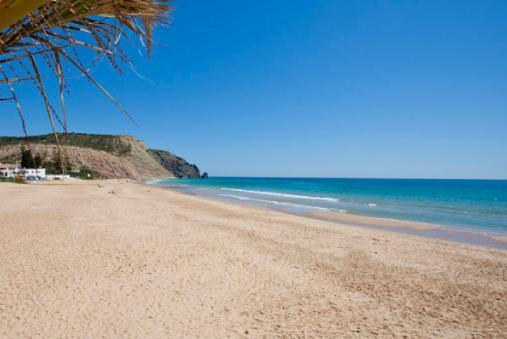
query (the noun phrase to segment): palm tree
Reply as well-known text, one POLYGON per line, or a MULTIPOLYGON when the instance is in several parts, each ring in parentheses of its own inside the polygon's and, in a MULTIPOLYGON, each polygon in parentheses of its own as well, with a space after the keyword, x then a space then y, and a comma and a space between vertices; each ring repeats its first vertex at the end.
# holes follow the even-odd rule
POLYGON ((0 101, 14 101, 26 137, 27 131, 21 103, 15 91, 16 84, 22 82, 30 82, 40 94, 61 156, 58 128, 67 133, 67 119, 64 95, 67 89, 66 73, 68 69, 74 69, 95 86, 119 108, 128 118, 133 119, 124 108, 89 72, 99 59, 107 59, 110 65, 121 74, 121 65, 133 66, 122 47, 122 41, 132 41, 132 35, 147 51, 148 57, 151 51, 153 27, 164 21, 171 7, 167 0, 0 0, 0 85, 4 86, 11 95, 0 101), (58 111, 48 97, 40 67, 48 68, 58 82, 59 98, 58 111), (84 65, 82 49, 94 51, 96 56, 88 66, 84 65))

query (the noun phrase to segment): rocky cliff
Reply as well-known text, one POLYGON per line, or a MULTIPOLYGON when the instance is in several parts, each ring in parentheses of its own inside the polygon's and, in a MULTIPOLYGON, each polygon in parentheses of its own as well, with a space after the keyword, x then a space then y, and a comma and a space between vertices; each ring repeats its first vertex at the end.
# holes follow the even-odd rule
POLYGON ((201 176, 199 170, 197 166, 193 164, 188 164, 184 159, 173 154, 167 151, 151 149, 147 151, 165 168, 179 178, 196 178, 201 176))
MULTIPOLYGON (((182 158, 165 151, 148 149, 142 141, 130 136, 99 135, 75 133, 70 133, 66 135, 60 135, 61 142, 64 146, 64 154, 71 167, 77 169, 84 167, 91 169, 99 173, 103 178, 124 178, 141 179, 171 177, 184 178, 200 177, 199 169, 195 165, 191 165, 182 158)), ((53 135, 42 135, 27 138, 13 137, 0 137, 0 162, 10 162, 19 161, 21 154, 20 150, 22 146, 31 149, 33 153, 39 153, 44 161, 54 160, 57 149, 53 135)))

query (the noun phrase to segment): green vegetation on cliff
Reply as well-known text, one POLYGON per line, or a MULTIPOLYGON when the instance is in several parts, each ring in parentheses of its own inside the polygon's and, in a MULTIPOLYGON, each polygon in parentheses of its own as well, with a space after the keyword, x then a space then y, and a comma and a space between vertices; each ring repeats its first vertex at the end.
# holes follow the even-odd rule
MULTIPOLYGON (((80 133, 58 134, 60 142, 64 147, 64 159, 69 172, 71 168, 75 171, 84 167, 88 172, 84 174, 88 176, 110 178, 134 178, 139 179, 161 177, 193 178, 200 177, 200 172, 197 166, 189 163, 184 159, 166 151, 148 149, 144 143, 131 136, 86 134, 80 133)), ((0 137, 0 161, 13 163, 21 160, 21 148, 30 149, 35 154, 40 154, 43 165, 51 172, 55 158, 56 142, 52 134, 27 137, 0 137)))
MULTIPOLYGON (((62 145, 81 147, 104 151, 117 156, 123 156, 128 154, 131 150, 130 144, 124 141, 125 137, 112 135, 84 134, 85 133, 70 133, 66 134, 59 134, 58 136, 62 145)), ((31 136, 27 138, 23 137, 0 137, 0 146, 11 145, 26 143, 30 144, 33 143, 37 144, 56 145, 55 136, 52 134, 45 135, 31 136)))

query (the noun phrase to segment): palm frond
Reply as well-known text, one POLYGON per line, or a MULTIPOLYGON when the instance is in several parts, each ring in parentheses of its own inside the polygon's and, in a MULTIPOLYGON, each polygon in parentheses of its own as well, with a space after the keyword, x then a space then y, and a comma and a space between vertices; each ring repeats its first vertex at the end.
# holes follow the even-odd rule
POLYGON ((132 42, 129 36, 133 34, 150 55, 153 42, 152 31, 157 24, 164 22, 171 7, 168 0, 0 0, 0 86, 6 86, 11 96, 5 99, 15 101, 25 134, 26 130, 25 122, 18 97, 15 93, 14 84, 30 81, 40 94, 55 137, 58 131, 55 120, 61 123, 63 131, 67 132, 67 116, 64 96, 67 86, 65 73, 67 69, 72 69, 81 74, 95 86, 125 114, 133 120, 129 113, 99 82, 92 77, 89 67, 84 66, 80 56, 88 54, 80 52, 83 48, 96 54, 93 63, 105 58, 113 69, 122 74, 121 65, 133 65, 122 47, 122 41, 132 42), (50 102, 45 88, 40 68, 43 63, 55 77, 58 85, 60 111, 56 111, 50 102), (24 74, 18 74, 20 69, 24 74))

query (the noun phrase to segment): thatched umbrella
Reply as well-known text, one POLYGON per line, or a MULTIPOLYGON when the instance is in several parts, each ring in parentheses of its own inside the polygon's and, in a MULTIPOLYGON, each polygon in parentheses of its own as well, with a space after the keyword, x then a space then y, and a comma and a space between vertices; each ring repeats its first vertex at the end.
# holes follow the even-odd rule
POLYGON ((31 82, 41 95, 61 157, 58 135, 58 124, 65 134, 67 125, 64 95, 67 85, 65 74, 66 69, 73 68, 83 75, 113 102, 124 113, 130 118, 129 114, 117 100, 90 75, 90 68, 83 63, 81 49, 87 49, 96 52, 97 57, 93 61, 93 65, 99 58, 106 58, 114 69, 121 73, 120 64, 132 65, 121 47, 121 41, 131 41, 132 34, 146 49, 149 56, 151 49, 153 27, 163 21, 170 8, 167 0, 0 0, 0 82, 11 95, 0 100, 15 102, 24 133, 27 134, 21 104, 15 91, 15 85, 19 82, 31 82), (59 110, 49 101, 41 73, 41 65, 48 68, 57 80, 59 88, 59 110))

